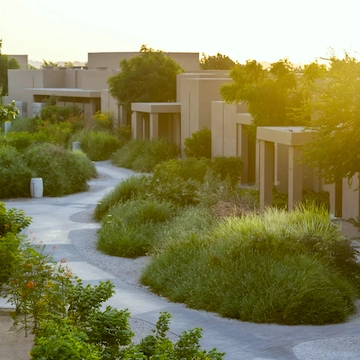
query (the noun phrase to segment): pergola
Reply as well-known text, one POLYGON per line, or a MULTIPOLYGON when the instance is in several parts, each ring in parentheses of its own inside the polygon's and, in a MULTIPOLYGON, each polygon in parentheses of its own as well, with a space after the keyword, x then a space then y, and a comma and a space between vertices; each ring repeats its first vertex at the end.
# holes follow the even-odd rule
POLYGON ((299 163, 301 157, 301 153, 299 146, 309 139, 310 133, 305 132, 305 128, 300 126, 295 126, 291 127, 257 127, 257 140, 259 143, 259 170, 260 180, 259 184, 260 196, 260 207, 272 206, 274 178, 274 144, 282 144, 288 146, 288 209, 292 210, 295 204, 302 201, 303 177, 303 165, 299 163))

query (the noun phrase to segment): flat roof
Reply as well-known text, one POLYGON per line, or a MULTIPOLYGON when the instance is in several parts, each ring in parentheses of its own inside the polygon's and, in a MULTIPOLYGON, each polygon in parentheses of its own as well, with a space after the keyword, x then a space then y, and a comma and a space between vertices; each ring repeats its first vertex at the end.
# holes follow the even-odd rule
POLYGON ((148 102, 150 103, 132 103, 131 106, 131 110, 133 111, 149 113, 180 113, 181 111, 181 103, 179 102, 166 102, 152 103, 148 102))
POLYGON ((305 131, 305 126, 281 126, 267 127, 259 126, 257 129, 257 139, 281 144, 294 146, 301 145, 312 135, 310 133, 305 131))
POLYGON ((30 92, 34 95, 54 95, 72 97, 95 98, 100 98, 101 96, 101 91, 97 90, 87 90, 75 88, 27 88, 23 90, 30 92))

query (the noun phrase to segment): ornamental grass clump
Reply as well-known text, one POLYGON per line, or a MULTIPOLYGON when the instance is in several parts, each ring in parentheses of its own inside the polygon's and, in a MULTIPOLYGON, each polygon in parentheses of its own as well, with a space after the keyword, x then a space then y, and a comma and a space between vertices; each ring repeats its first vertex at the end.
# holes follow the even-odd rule
POLYGON ((157 164, 170 159, 178 157, 179 153, 178 147, 164 138, 148 140, 142 140, 134 139, 129 141, 113 155, 112 160, 113 164, 119 167, 125 167, 140 172, 152 172, 157 164))
POLYGON ((34 171, 24 160, 22 154, 13 147, 8 145, 0 145, 0 199, 5 199, 21 197, 30 197, 30 181, 33 176, 34 178, 34 171))
POLYGON ((160 225, 171 219, 175 214, 175 208, 171 202, 151 200, 131 200, 117 205, 110 208, 108 214, 103 218, 101 228, 98 233, 98 241, 97 246, 99 250, 112 255, 126 257, 136 257, 145 255, 152 251, 158 239, 156 235, 160 225))
POLYGON ((141 281, 152 288, 155 292, 167 297, 174 301, 183 302, 191 307, 219 313, 224 316, 252 322, 289 324, 323 324, 343 322, 355 311, 354 301, 359 294, 354 279, 357 275, 353 268, 347 272, 337 263, 338 259, 346 253, 349 257, 346 261, 353 264, 354 254, 346 247, 350 246, 339 234, 338 229, 331 224, 326 211, 315 207, 311 209, 299 208, 292 212, 270 209, 260 214, 253 213, 239 217, 230 217, 218 221, 206 231, 188 233, 179 241, 179 236, 169 236, 164 247, 154 257, 143 273, 141 281))
POLYGON ((84 129, 72 135, 69 141, 69 145, 73 142, 80 142, 82 151, 93 161, 101 161, 110 159, 113 154, 124 144, 119 138, 107 131, 102 131, 86 130, 84 129))
POLYGON ((43 178, 44 196, 61 196, 87 190, 88 186, 87 181, 97 176, 96 170, 92 161, 79 151, 74 151, 67 150, 61 146, 46 143, 42 144, 34 144, 27 149, 24 154, 24 159, 27 166, 32 169, 35 177, 43 178))
POLYGON ((111 207, 119 203, 123 203, 129 200, 134 199, 140 197, 144 194, 145 190, 144 189, 148 180, 147 176, 139 176, 133 175, 120 182, 113 190, 106 194, 96 206, 94 214, 94 218, 99 221, 103 218, 111 207))

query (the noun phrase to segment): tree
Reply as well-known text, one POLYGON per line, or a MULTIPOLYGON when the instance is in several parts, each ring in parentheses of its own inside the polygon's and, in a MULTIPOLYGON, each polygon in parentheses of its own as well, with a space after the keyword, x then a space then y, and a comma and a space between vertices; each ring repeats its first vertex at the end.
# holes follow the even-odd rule
POLYGON ((200 65, 201 69, 206 70, 229 70, 233 68, 236 64, 234 61, 227 56, 219 53, 213 56, 206 56, 205 53, 202 53, 202 57, 200 60, 200 65))
POLYGON ((311 119, 308 129, 312 133, 311 140, 302 147, 304 161, 310 166, 319 169, 319 175, 323 176, 327 182, 333 183, 345 178, 351 179, 354 174, 360 171, 360 158, 359 154, 360 138, 360 61, 346 53, 344 58, 340 59, 333 55, 327 60, 328 70, 322 81, 315 82, 308 101, 304 103, 300 111, 311 119))
POLYGON ((161 51, 156 51, 143 45, 141 45, 140 54, 129 59, 123 59, 120 63, 121 71, 118 75, 113 76, 108 79, 109 89, 110 94, 116 99, 119 105, 124 105, 128 114, 130 114, 132 102, 160 102, 175 101, 176 97, 176 75, 184 71, 179 64, 166 55, 161 51))
POLYGON ((220 91, 223 99, 230 103, 245 103, 253 119, 252 126, 250 132, 254 137, 257 126, 284 126, 307 125, 310 117, 303 113, 298 111, 309 96, 309 90, 316 79, 322 76, 324 69, 316 63, 312 63, 299 74, 299 69, 286 59, 271 64, 269 68, 265 69, 259 62, 248 60, 245 65, 239 64, 232 69, 230 75, 234 81, 222 86, 220 91))
POLYGON ((0 38, 0 97, 8 94, 8 69, 19 69, 20 67, 19 63, 13 58, 9 59, 7 55, 3 54, 2 54, 1 50, 2 46, 2 41, 0 38))
POLYGON ((43 61, 42 68, 47 67, 58 67, 58 63, 50 61, 47 61, 43 59, 43 61))

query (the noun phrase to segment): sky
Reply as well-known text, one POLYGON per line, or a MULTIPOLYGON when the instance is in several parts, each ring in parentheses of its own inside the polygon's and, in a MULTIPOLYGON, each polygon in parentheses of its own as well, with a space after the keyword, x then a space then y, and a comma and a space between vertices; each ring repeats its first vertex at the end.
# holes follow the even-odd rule
POLYGON ((26 54, 31 61, 87 61, 88 52, 109 52, 138 51, 143 43, 154 49, 169 52, 193 52, 204 53, 208 56, 220 53, 242 63, 251 60, 273 62, 286 58, 295 64, 305 64, 328 56, 332 53, 341 58, 346 51, 353 56, 360 58, 360 23, 359 18, 360 2, 356 0, 306 0, 302 1, 286 0, 177 0, 99 0, 62 0, 58 2, 46 0, 13 0, 3 2, 0 7, 0 37, 3 41, 2 54, 26 54))

